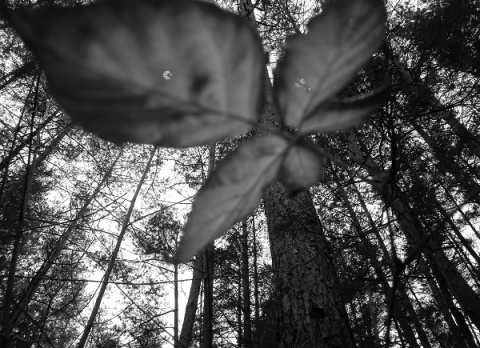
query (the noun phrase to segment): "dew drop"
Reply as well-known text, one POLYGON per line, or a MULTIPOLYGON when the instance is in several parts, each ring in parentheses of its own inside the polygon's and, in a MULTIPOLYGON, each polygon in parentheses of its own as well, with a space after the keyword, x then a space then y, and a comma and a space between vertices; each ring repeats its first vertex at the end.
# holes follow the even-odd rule
POLYGON ((299 79, 295 84, 295 87, 299 88, 304 87, 306 83, 304 79, 305 78, 303 78, 299 79))
POLYGON ((172 78, 172 74, 171 71, 167 70, 163 72, 163 79, 168 80, 170 80, 172 78))
POLYGON ((295 87, 298 88, 302 88, 304 91, 309 92, 311 91, 311 87, 307 85, 307 84, 304 78, 300 78, 295 84, 295 87))

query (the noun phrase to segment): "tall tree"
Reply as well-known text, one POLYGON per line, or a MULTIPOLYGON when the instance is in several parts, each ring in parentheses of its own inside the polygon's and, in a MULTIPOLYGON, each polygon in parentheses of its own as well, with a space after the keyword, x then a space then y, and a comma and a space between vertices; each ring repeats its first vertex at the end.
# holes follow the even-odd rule
MULTIPOLYGON (((274 274, 273 281, 275 302, 277 306, 276 316, 278 325, 276 339, 280 347, 303 346, 330 347, 353 347, 354 343, 349 327, 348 318, 338 288, 329 245, 309 193, 303 192, 291 196, 280 183, 274 183, 267 191, 264 197, 265 214, 266 214, 274 274)), ((262 122, 275 127, 279 127, 280 121, 275 111, 272 96, 270 79, 265 79, 265 103, 261 118, 262 122)), ((240 5, 240 14, 254 23, 253 4, 248 0, 241 0, 240 5)))

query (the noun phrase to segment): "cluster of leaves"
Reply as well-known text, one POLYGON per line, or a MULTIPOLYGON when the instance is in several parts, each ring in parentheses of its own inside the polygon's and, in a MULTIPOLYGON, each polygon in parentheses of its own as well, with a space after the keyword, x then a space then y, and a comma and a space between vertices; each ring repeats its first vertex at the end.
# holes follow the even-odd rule
POLYGON ((282 125, 281 129, 260 123, 265 79, 264 54, 260 38, 248 22, 209 3, 186 0, 104 2, 78 8, 44 9, 8 12, 7 19, 38 58, 45 72, 52 95, 76 123, 102 138, 116 143, 131 142, 181 148, 206 144, 242 134, 255 127, 268 134, 243 143, 220 163, 199 192, 188 220, 177 257, 180 262, 185 260, 253 211, 260 202, 264 189, 277 179, 291 192, 307 189, 318 181, 323 171, 324 155, 322 150, 305 140, 305 135, 340 130, 362 123, 380 102, 383 93, 375 93, 355 100, 339 101, 333 98, 368 60, 382 41, 386 14, 382 0, 335 0, 321 13, 309 22, 307 35, 295 35, 287 40, 284 54, 275 71, 273 95, 282 125))

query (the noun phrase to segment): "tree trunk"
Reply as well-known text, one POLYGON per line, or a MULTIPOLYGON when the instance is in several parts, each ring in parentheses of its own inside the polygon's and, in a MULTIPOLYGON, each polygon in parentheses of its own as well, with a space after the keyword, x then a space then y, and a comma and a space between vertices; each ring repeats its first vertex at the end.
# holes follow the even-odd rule
POLYGON ((195 321, 195 317, 198 306, 198 302, 201 284, 201 281, 203 277, 203 256, 204 252, 202 251, 197 254, 197 255, 193 265, 193 271, 192 280, 188 300, 186 306, 182 328, 180 335, 179 344, 177 344, 177 348, 187 348, 191 346, 194 325, 195 321))
POLYGON ((204 252, 204 258, 203 256, 204 263, 203 267, 205 276, 204 279, 204 303, 203 326, 204 335, 203 338, 203 348, 212 348, 213 344, 213 293, 214 259, 214 244, 210 243, 207 248, 204 252))
POLYGON ((253 230, 253 272, 254 294, 254 311, 255 309, 254 318, 254 327, 257 329, 260 323, 260 311, 259 288, 258 273, 257 250, 257 245, 256 234, 255 221, 253 216, 252 226, 253 230))
POLYGON ((274 274, 274 294, 278 309, 278 324, 277 339, 280 347, 354 347, 352 336, 349 329, 347 315, 339 292, 333 263, 331 257, 332 253, 309 193, 305 192, 289 197, 283 187, 276 183, 270 187, 265 196, 264 203, 268 227, 274 274))
MULTIPOLYGON (((274 183, 266 191, 264 198, 265 214, 266 214, 274 274, 273 281, 274 295, 277 306, 277 318, 278 327, 276 340, 279 347, 312 347, 321 348, 340 347, 345 348, 354 347, 353 336, 349 328, 348 317, 338 287, 329 244, 325 236, 311 197, 308 192, 303 192, 291 197, 279 183, 274 183)), ((280 127, 280 121, 274 107, 271 82, 265 73, 265 102, 260 121, 274 127, 280 127)), ((241 0, 239 6, 241 16, 255 25, 254 8, 250 0, 241 0)))
POLYGON ((174 342, 174 346, 175 348, 178 344, 179 340, 178 331, 178 308, 179 310, 178 304, 179 290, 178 283, 178 279, 179 267, 178 263, 175 263, 174 266, 174 336, 173 334, 174 342))
POLYGON ((249 264, 248 241, 248 235, 247 220, 245 219, 242 223, 242 244, 242 259, 241 272, 242 280, 243 302, 243 316, 244 320, 243 345, 244 348, 251 348, 252 346, 251 314, 250 287, 249 264))
MULTIPOLYGON (((212 242, 206 248, 204 256, 204 270, 205 274, 204 283, 204 318, 203 322, 204 336, 204 348, 211 348, 213 345, 213 303, 214 257, 214 243, 212 242)), ((216 144, 211 144, 209 151, 209 161, 208 172, 209 176, 213 172, 215 165, 215 158, 216 144)))
MULTIPOLYGON (((242 329, 243 326, 242 323, 242 281, 241 276, 236 279, 237 285, 237 301, 236 305, 237 323, 237 346, 238 348, 242 348, 243 343, 244 339, 242 329)), ((238 260, 238 266, 240 270, 241 268, 241 260, 238 260)))

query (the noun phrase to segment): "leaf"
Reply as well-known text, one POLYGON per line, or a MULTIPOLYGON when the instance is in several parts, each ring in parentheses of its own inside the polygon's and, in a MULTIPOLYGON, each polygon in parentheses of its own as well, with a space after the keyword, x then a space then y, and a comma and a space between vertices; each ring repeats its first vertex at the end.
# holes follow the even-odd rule
POLYGON ((309 117, 303 121, 300 127, 300 132, 304 134, 315 133, 320 132, 325 133, 335 131, 343 130, 363 124, 369 117, 380 105, 384 100, 387 95, 387 88, 382 88, 371 93, 345 101, 334 100, 324 103, 309 117))
POLYGON ((152 0, 148 1, 112 1, 72 8, 34 10, 30 12, 13 12, 9 18, 20 35, 38 57, 47 77, 51 93, 75 122, 104 139, 119 143, 126 141, 176 147, 194 146, 242 134, 256 122, 262 106, 262 90, 264 59, 260 38, 246 21, 209 3, 184 0, 152 0))
POLYGON ((304 143, 298 143, 291 147, 288 151, 282 164, 279 175, 279 180, 287 189, 292 194, 304 190, 306 190, 319 181, 325 170, 325 157, 318 152, 308 146, 304 143))
POLYGON ((269 136, 264 136, 242 144, 233 152, 220 162, 215 170, 200 190, 192 208, 177 255, 177 261, 182 262, 187 260, 210 242, 224 234, 233 224, 240 221, 253 211, 259 204, 265 188, 273 182, 279 170, 284 153, 288 147, 288 143, 279 137, 269 136))
POLYGON ((368 60, 381 43, 383 37, 386 14, 383 0, 333 0, 322 13, 311 20, 308 25, 308 33, 304 35, 296 35, 287 39, 284 57, 279 63, 275 73, 274 95, 280 115, 285 123, 296 128, 322 103, 338 92, 352 79, 355 74, 368 60))

